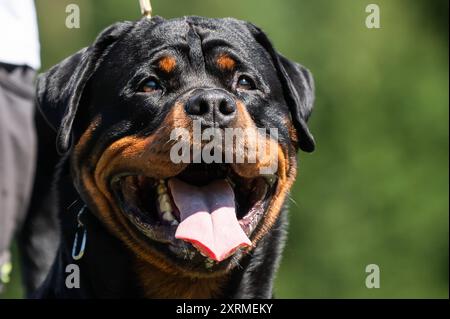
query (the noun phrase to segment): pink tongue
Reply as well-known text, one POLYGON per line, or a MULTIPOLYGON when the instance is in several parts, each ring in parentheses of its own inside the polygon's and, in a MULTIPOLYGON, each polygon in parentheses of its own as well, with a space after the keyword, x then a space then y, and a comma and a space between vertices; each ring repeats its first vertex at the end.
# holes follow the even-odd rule
POLYGON ((225 259, 231 255, 241 246, 250 246, 251 242, 240 226, 235 213, 235 201, 233 191, 226 180, 217 180, 206 186, 202 187, 198 187, 185 183, 180 180, 172 178, 168 182, 175 203, 180 213, 180 218, 181 222, 176 231, 175 237, 191 243, 201 252, 214 260, 219 262, 225 259))

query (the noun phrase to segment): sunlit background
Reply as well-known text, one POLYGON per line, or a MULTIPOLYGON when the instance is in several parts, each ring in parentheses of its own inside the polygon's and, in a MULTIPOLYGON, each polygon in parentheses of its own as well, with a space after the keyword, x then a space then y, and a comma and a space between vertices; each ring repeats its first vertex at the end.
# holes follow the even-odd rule
MULTIPOLYGON (((314 75, 317 89, 315 109, 309 125, 317 140, 317 151, 311 154, 299 153, 299 175, 291 196, 289 236, 276 282, 275 293, 278 298, 448 298, 448 208, 449 204, 448 137, 448 1, 377 0, 381 13, 381 29, 369 29, 365 27, 366 6, 374 1, 292 0, 152 0, 154 13, 168 18, 190 15, 217 17, 230 16, 251 21, 266 31, 278 50, 288 57, 307 66, 314 75), (381 288, 368 290, 365 285, 365 266, 376 263, 381 269, 381 288)), ((101 30, 116 21, 137 19, 140 15, 137 0, 37 0, 37 5, 42 51, 42 72, 69 55, 90 44, 101 30), (79 4, 81 12, 81 26, 78 30, 65 28, 66 6, 71 3, 79 4)), ((12 280, 2 298, 18 298, 23 297, 16 252, 12 280)))

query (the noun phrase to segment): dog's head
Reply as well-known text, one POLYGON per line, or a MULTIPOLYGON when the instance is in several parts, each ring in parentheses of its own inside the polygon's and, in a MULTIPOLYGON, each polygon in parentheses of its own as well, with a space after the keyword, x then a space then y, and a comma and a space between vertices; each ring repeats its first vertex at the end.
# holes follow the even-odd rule
POLYGON ((61 62, 38 79, 38 102, 41 112, 57 132, 57 148, 60 153, 70 153, 71 172, 75 187, 91 211, 140 258, 165 271, 210 276, 226 272, 271 229, 279 215, 285 198, 296 176, 296 153, 299 148, 308 152, 314 150, 314 141, 306 123, 313 105, 313 80, 308 70, 277 53, 264 33, 252 24, 234 19, 211 19, 192 17, 169 20, 157 17, 134 22, 118 23, 103 31, 92 45, 61 62), (232 132, 231 145, 227 142, 227 132, 232 132), (224 138, 217 143, 217 136, 224 138))

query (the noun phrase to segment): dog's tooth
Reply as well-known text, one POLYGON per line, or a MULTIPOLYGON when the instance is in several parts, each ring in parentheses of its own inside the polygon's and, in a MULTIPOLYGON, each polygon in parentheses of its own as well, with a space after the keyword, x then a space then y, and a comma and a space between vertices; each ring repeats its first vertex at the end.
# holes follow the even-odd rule
POLYGON ((165 182, 160 182, 157 187, 157 191, 158 195, 162 195, 167 194, 167 188, 165 184, 163 183, 165 182))
POLYGON ((192 260, 194 258, 196 253, 193 251, 191 251, 187 249, 185 249, 184 252, 185 256, 189 259, 192 260))
POLYGON ((167 211, 163 213, 162 217, 165 221, 172 222, 175 220, 175 219, 172 213, 168 211, 167 211))
POLYGON ((179 224, 179 223, 175 218, 171 223, 172 226, 178 226, 179 224))
POLYGON ((158 198, 159 202, 160 210, 162 213, 167 212, 172 212, 172 205, 171 205, 169 196, 166 194, 162 195, 161 194, 158 198))
POLYGON ((157 187, 157 191, 158 195, 161 195, 166 193, 166 190, 163 185, 159 184, 157 187))
POLYGON ((170 203, 166 202, 162 202, 161 204, 160 202, 160 209, 161 213, 164 213, 162 214, 169 212, 171 213, 172 211, 172 207, 170 203))
POLYGON ((144 225, 140 219, 141 218, 139 218, 136 216, 135 215, 134 219, 136 223, 137 224, 141 226, 145 226, 144 225))
POLYGON ((208 258, 205 260, 205 267, 208 268, 208 269, 213 267, 214 265, 214 261, 212 259, 208 258))
POLYGON ((162 202, 170 202, 170 199, 168 194, 162 194, 158 196, 159 201, 162 202))
POLYGON ((169 195, 164 193, 164 194, 158 196, 159 205, 160 207, 160 211, 163 212, 172 211, 172 208, 170 199, 169 195))

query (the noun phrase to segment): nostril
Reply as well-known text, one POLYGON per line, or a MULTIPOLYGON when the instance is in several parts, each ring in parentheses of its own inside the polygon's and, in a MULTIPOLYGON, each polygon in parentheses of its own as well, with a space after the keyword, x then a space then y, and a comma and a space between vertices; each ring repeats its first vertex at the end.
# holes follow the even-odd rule
POLYGON ((219 112, 224 115, 228 115, 232 114, 235 110, 234 103, 231 103, 225 99, 224 99, 220 101, 219 106, 219 112))
POLYGON ((202 98, 200 98, 196 97, 188 102, 186 106, 186 112, 191 115, 201 116, 206 114, 210 111, 210 107, 208 101, 202 98))
POLYGON ((203 115, 207 113, 208 113, 209 109, 209 103, 205 100, 201 100, 199 103, 198 107, 198 111, 197 115, 203 115))

